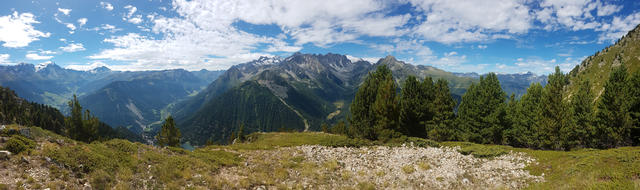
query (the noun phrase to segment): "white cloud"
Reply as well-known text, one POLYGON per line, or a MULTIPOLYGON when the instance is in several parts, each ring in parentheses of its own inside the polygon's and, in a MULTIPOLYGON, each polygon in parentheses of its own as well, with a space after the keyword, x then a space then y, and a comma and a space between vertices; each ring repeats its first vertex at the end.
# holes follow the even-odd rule
POLYGON ((561 70, 565 73, 570 71, 586 57, 568 57, 563 60, 559 61, 555 59, 547 59, 547 60, 537 57, 532 57, 530 58, 520 58, 516 59, 512 65, 500 65, 501 70, 508 71, 509 73, 520 72, 526 72, 530 71, 539 74, 546 74, 554 72, 556 66, 559 66, 561 70))
POLYGON ((140 24, 143 20, 142 21, 142 16, 140 15, 136 15, 136 16, 129 18, 127 21, 134 24, 140 24))
POLYGON ((105 2, 100 2, 100 6, 108 11, 112 11, 114 8, 111 3, 105 2))
POLYGON ((53 58, 53 56, 49 56, 39 55, 35 53, 29 53, 25 55, 25 58, 32 60, 48 60, 52 58, 53 58))
POLYGON ((50 36, 50 33, 46 33, 35 29, 32 24, 40 23, 34 19, 34 15, 30 13, 25 13, 19 14, 15 12, 11 15, 9 15, 0 17, 0 42, 4 42, 3 45, 5 47, 15 48, 28 46, 32 42, 38 40, 42 37, 46 38, 50 36))
MULTIPOLYGON (((426 18, 416 29, 415 33, 427 40, 448 44, 452 43, 481 41, 495 38, 494 34, 506 35, 521 34, 527 32, 532 26, 532 16, 529 8, 524 0, 499 0, 477 1, 465 1, 411 0, 412 5, 422 12, 426 18)), ((498 36, 497 37, 502 38, 505 36, 498 36)))
POLYGON ((137 10, 137 8, 131 5, 127 5, 123 8, 128 9, 128 12, 126 16, 128 18, 132 16, 137 10))
POLYGON ((477 48, 480 49, 485 49, 489 46, 485 45, 478 45, 477 48))
POLYGON ((607 41, 614 41, 620 38, 634 28, 640 23, 640 12, 635 13, 624 17, 614 16, 613 20, 609 23, 604 23, 601 27, 596 30, 601 32, 597 40, 601 43, 607 41))
POLYGON ((87 23, 88 19, 86 18, 81 18, 77 20, 79 27, 81 27, 87 23))
POLYGON ((85 64, 73 64, 65 66, 66 69, 70 69, 82 71, 87 71, 100 67, 109 67, 109 65, 99 61, 95 61, 97 62, 93 62, 85 64))
POLYGON ((58 8, 58 11, 62 13, 67 16, 70 14, 71 10, 71 9, 58 8))
POLYGON ((142 19, 142 15, 133 15, 136 13, 137 9, 137 8, 131 5, 128 5, 123 8, 128 9, 128 13, 122 19, 128 22, 135 24, 139 24, 143 21, 142 19))
POLYGON ((609 5, 600 3, 601 4, 598 4, 597 16, 607 16, 615 13, 620 11, 622 8, 622 6, 613 5, 609 5))
POLYGON ((75 25, 74 25, 71 23, 66 23, 65 26, 71 30, 75 30, 76 29, 75 25))
POLYGON ((10 55, 8 54, 0 54, 0 64, 9 64, 11 63, 9 59, 10 57, 10 55))
POLYGON ((85 49, 81 43, 71 43, 66 46, 62 47, 60 47, 60 49, 66 52, 74 52, 81 51, 85 50, 85 49))
POLYGON ((107 31, 113 33, 117 32, 118 31, 122 31, 123 29, 115 27, 115 26, 108 24, 102 24, 101 26, 88 29, 88 30, 95 31, 100 31, 102 30, 107 31))
POLYGON ((40 53, 43 54, 47 55, 58 54, 58 52, 47 50, 39 50, 40 53))

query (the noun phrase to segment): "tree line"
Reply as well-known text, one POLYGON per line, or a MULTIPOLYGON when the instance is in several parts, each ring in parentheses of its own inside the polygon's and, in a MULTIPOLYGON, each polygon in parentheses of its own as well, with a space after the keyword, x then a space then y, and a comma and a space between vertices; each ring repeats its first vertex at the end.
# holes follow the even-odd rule
POLYGON ((566 150, 578 148, 607 148, 623 146, 638 145, 640 140, 640 72, 629 75, 624 64, 613 69, 599 98, 593 90, 590 81, 586 80, 577 82, 577 92, 568 95, 569 76, 563 73, 556 67, 555 72, 548 76, 548 81, 544 87, 538 83, 531 84, 527 91, 520 99, 516 99, 514 94, 508 96, 502 89, 497 77, 493 72, 479 78, 479 82, 472 84, 465 93, 457 109, 446 80, 440 79, 434 81, 429 76, 422 80, 410 75, 398 90, 391 71, 386 65, 382 65, 368 75, 356 93, 355 98, 350 107, 350 117, 325 130, 334 133, 346 134, 350 137, 384 141, 403 136, 410 136, 428 138, 439 141, 465 141, 484 144, 500 144, 521 147, 541 149, 566 150))

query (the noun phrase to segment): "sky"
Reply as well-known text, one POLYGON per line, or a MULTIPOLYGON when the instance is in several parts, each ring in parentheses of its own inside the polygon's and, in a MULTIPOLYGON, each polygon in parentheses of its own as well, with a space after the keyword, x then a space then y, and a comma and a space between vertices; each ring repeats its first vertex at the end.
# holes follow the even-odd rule
POLYGON ((264 56, 289 56, 296 52, 324 54, 329 52, 343 54, 371 61, 390 55, 411 64, 432 66, 452 72, 505 73, 533 72, 539 74, 549 74, 557 65, 566 73, 588 56, 612 44, 640 23, 640 1, 560 0, 533 1, 529 0, 328 0, 317 1, 297 0, 136 0, 94 1, 88 0, 56 1, 0 0, 0 64, 7 65, 22 63, 42 64, 52 62, 66 68, 85 71, 103 65, 115 70, 153 70, 182 68, 189 70, 220 70, 264 56))

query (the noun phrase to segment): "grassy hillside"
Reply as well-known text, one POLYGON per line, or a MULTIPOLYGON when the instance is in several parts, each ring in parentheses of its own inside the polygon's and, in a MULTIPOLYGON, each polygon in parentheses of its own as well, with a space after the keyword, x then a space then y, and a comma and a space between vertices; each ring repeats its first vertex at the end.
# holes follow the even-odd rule
POLYGON ((594 94, 595 92, 598 98, 604 90, 604 84, 608 79, 611 72, 614 68, 624 64, 630 74, 636 72, 640 69, 640 24, 614 44, 586 58, 581 64, 576 66, 570 73, 570 84, 567 95, 570 96, 576 92, 581 81, 588 80, 591 82, 594 94))
MULTIPOLYGON (((441 148, 426 147, 415 147, 396 144, 383 145, 368 141, 350 139, 344 136, 321 133, 258 133, 249 135, 247 142, 224 146, 209 146, 190 151, 172 148, 160 148, 124 140, 112 140, 87 144, 71 140, 48 131, 33 127, 29 128, 32 140, 36 144, 35 148, 11 156, 0 164, 0 188, 52 189, 92 187, 98 189, 108 188, 123 189, 203 188, 222 189, 263 187, 268 188, 352 189, 405 188, 458 189, 474 188, 582 189, 640 189, 640 147, 625 147, 607 150, 545 151, 458 142, 443 142, 441 148)), ((3 139, 8 138, 8 130, 0 132, 3 139)), ((10 129, 22 128, 11 124, 10 129)), ((4 147, 7 143, 3 140, 0 147, 4 147)))

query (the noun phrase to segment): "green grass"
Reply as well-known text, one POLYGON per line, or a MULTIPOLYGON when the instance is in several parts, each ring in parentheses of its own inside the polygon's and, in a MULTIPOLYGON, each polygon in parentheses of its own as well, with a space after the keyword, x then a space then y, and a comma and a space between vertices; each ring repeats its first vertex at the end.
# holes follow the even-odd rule
POLYGON ((226 147, 234 149, 256 150, 259 149, 273 149, 279 147, 286 147, 306 145, 318 145, 336 147, 357 147, 371 145, 375 143, 370 141, 361 139, 352 139, 345 136, 318 132, 275 132, 271 133, 254 133, 247 136, 247 141, 243 143, 239 143, 227 146, 213 146, 216 147, 226 147))
POLYGON ((468 152, 473 155, 478 154, 482 157, 489 155, 496 155, 511 151, 518 152, 523 152, 531 156, 537 160, 537 164, 530 165, 526 168, 531 174, 540 176, 544 174, 545 182, 533 184, 527 188, 532 189, 640 189, 640 147, 624 147, 604 150, 586 149, 571 151, 558 151, 536 150, 495 145, 483 145, 461 142, 442 142, 442 146, 459 146, 464 150, 479 150, 468 152))

